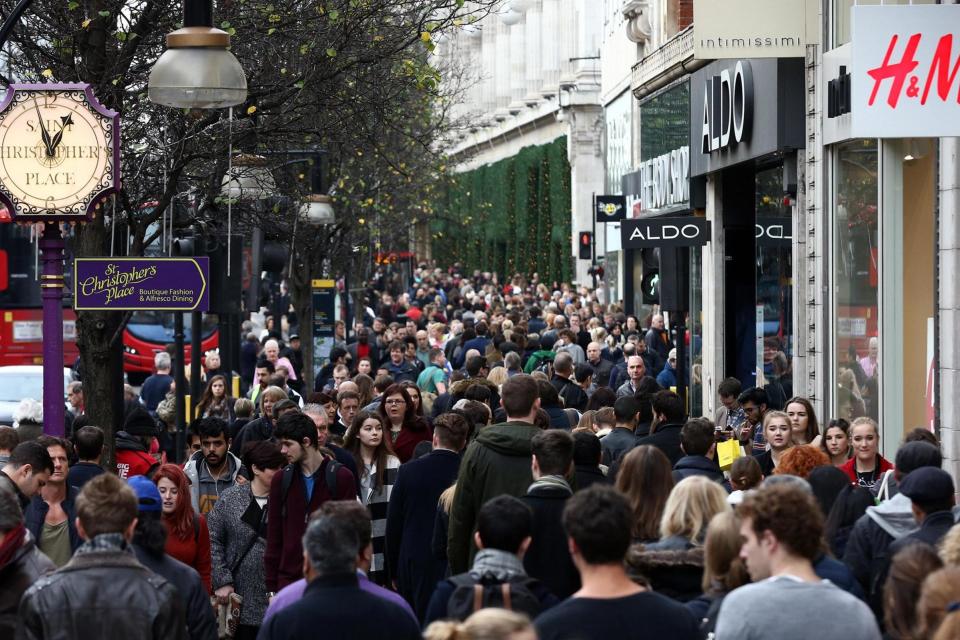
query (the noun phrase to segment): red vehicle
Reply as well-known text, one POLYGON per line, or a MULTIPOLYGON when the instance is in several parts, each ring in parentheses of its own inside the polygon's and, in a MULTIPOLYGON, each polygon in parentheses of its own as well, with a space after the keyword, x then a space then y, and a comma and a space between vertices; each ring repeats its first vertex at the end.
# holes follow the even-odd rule
MULTIPOLYGON (((14 225, 4 209, 0 209, 0 366, 42 364, 42 312, 35 246, 30 227, 14 225)), ((124 355, 124 368, 133 383, 152 373, 155 354, 174 341, 172 312, 134 312, 123 333, 124 355)), ((64 366, 72 367, 79 356, 76 340, 76 313, 71 309, 72 279, 70 240, 68 233, 65 268, 64 333, 64 366)), ((217 315, 205 315, 202 326, 202 346, 205 351, 218 347, 217 315)), ((190 314, 184 314, 185 326, 185 360, 190 362, 190 314)))

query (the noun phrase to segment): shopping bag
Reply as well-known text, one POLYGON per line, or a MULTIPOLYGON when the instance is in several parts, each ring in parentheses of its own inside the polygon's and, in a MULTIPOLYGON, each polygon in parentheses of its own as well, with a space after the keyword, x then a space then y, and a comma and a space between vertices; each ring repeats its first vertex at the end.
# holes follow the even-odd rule
POLYGON ((731 439, 717 443, 716 448, 717 457, 721 470, 729 470, 735 460, 743 455, 739 441, 735 439, 731 439))

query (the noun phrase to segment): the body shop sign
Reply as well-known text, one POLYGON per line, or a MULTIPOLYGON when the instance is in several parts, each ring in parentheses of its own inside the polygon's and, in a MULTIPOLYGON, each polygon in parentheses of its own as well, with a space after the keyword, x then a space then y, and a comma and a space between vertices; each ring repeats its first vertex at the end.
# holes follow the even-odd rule
POLYGON ((187 258, 79 258, 75 260, 74 287, 75 310, 122 310, 208 311, 209 307, 209 258, 205 257, 187 258))
POLYGON ((910 6, 856 6, 852 8, 852 135, 856 137, 878 137, 883 138, 960 136, 960 9, 960 5, 914 5, 910 6))

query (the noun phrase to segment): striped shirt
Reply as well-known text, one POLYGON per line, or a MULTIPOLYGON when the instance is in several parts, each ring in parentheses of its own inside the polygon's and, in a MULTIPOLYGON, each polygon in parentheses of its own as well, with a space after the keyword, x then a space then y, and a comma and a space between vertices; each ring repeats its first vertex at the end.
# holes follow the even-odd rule
POLYGON ((369 510, 372 523, 372 531, 373 557, 371 566, 368 576, 372 582, 382 585, 386 583, 385 548, 385 540, 388 506, 393 487, 395 483, 400 465, 399 459, 394 456, 389 456, 387 460, 387 468, 384 486, 375 488, 377 473, 376 464, 364 465, 361 481, 361 496, 362 502, 369 510))

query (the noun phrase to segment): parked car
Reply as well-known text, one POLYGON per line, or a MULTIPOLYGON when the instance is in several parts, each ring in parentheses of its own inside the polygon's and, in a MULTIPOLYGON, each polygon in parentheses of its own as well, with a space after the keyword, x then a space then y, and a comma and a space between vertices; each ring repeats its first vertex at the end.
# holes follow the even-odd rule
MULTIPOLYGON (((21 401, 26 398, 31 398, 43 402, 43 367, 38 365, 0 366, 0 425, 12 425, 14 412, 21 401)), ((67 401, 67 385, 74 380, 72 369, 63 367, 63 392, 65 407, 69 408, 67 401)))

